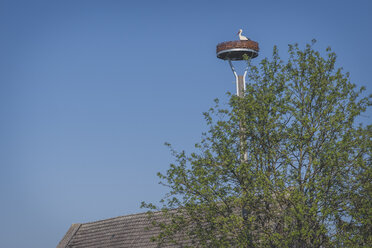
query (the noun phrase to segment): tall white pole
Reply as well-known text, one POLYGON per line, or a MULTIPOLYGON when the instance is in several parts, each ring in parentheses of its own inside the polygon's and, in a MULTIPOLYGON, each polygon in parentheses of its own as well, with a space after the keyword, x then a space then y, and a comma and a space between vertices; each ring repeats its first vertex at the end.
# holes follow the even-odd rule
MULTIPOLYGON (((245 78, 247 74, 248 66, 245 70, 244 75, 237 75, 237 74, 231 60, 228 60, 229 63, 235 77, 236 81, 236 95, 239 97, 244 97, 245 92, 246 88, 245 82, 245 78)), ((243 123, 244 119, 243 122, 241 119, 240 124, 240 144, 242 157, 241 158, 241 162, 247 162, 248 160, 248 151, 242 151, 245 145, 246 141, 245 129, 243 123)))

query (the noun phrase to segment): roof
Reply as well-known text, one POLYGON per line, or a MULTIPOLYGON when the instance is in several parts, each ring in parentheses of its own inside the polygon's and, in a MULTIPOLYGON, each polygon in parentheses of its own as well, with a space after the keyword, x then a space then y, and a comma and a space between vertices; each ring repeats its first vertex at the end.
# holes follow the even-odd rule
MULTIPOLYGON (((156 242, 150 241, 151 237, 159 234, 160 229, 152 226, 151 221, 148 217, 147 213, 136 214, 123 216, 92 222, 80 224, 72 224, 68 231, 58 245, 57 248, 109 248, 130 248, 140 247, 153 248, 158 247, 156 242)), ((154 212, 154 218, 163 218, 161 212, 154 212)), ((176 247, 170 245, 162 247, 176 247)))

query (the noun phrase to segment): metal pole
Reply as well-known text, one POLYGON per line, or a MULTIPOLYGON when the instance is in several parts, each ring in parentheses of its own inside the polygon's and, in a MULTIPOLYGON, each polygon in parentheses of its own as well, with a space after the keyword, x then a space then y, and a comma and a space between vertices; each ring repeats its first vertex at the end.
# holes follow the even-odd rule
POLYGON ((247 63, 247 68, 246 66, 243 77, 244 82, 243 80, 244 88, 244 93, 246 90, 246 86, 245 79, 248 71, 249 65, 248 60, 247 63))
POLYGON ((248 64, 245 70, 243 75, 237 75, 235 68, 232 63, 231 60, 228 60, 229 64, 234 75, 236 80, 236 95, 242 97, 244 96, 244 92, 246 91, 246 84, 245 79, 247 74, 248 68, 248 64))
POLYGON ((236 81, 236 93, 238 97, 239 95, 239 79, 234 67, 230 59, 228 61, 232 71, 235 77, 236 81))
MULTIPOLYGON (((244 75, 237 75, 237 74, 231 60, 228 60, 230 66, 232 70, 236 80, 236 93, 238 97, 244 97, 244 94, 246 89, 245 78, 247 74, 248 68, 248 64, 245 70, 244 75)), ((245 129, 242 121, 240 121, 240 133, 241 131, 240 140, 240 144, 241 150, 245 145, 246 140, 245 142, 246 137, 245 133, 245 129)), ((248 161, 248 151, 242 151, 242 156, 241 161, 242 163, 248 161)))

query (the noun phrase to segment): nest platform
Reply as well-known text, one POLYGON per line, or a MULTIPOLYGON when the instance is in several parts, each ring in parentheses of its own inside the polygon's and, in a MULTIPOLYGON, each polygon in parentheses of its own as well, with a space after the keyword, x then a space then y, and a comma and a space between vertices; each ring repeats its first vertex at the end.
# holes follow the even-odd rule
POLYGON ((254 41, 248 40, 239 40, 235 41, 230 41, 219 43, 217 46, 216 53, 218 58, 225 60, 230 60, 235 61, 240 60, 244 60, 243 56, 246 55, 250 58, 254 58, 258 56, 259 48, 258 43, 254 41))

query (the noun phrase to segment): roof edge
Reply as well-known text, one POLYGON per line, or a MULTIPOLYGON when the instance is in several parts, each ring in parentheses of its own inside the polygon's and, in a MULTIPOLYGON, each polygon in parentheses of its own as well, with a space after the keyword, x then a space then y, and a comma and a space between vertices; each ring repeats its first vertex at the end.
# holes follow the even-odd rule
POLYGON ((76 223, 78 224, 72 224, 69 229, 65 235, 62 239, 57 246, 57 248, 66 248, 68 244, 72 238, 78 230, 82 224, 76 223))
POLYGON ((86 222, 81 224, 82 225, 97 223, 101 222, 105 222, 109 220, 120 219, 125 219, 135 217, 142 215, 145 216, 149 214, 150 213, 154 215, 161 214, 162 212, 161 210, 157 211, 153 211, 149 210, 149 211, 138 213, 131 214, 118 216, 105 219, 98 220, 86 222))

